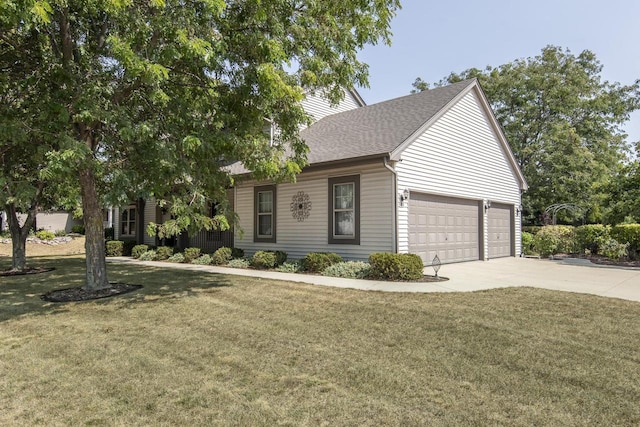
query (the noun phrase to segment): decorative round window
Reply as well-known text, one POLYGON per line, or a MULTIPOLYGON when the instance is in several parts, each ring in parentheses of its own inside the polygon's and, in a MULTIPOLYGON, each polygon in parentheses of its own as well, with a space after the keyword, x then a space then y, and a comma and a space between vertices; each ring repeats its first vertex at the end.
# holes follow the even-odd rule
POLYGON ((312 204, 310 200, 309 195, 304 193, 303 191, 300 191, 292 197, 292 201, 290 205, 290 209, 292 213, 293 218, 296 218, 298 222, 302 222, 309 217, 312 204))

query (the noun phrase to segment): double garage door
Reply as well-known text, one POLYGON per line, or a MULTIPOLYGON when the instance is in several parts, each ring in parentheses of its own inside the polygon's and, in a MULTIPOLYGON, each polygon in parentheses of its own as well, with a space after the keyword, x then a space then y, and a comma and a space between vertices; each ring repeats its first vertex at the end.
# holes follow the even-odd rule
MULTIPOLYGON (((483 205, 481 201, 416 193, 412 193, 409 202, 409 252, 418 254, 426 265, 430 265, 436 254, 443 263, 477 260, 482 257, 483 245, 482 221, 483 217, 483 205)), ((494 204, 488 213, 489 233, 489 257, 510 256, 512 244, 511 209, 508 205, 502 205, 494 204)))

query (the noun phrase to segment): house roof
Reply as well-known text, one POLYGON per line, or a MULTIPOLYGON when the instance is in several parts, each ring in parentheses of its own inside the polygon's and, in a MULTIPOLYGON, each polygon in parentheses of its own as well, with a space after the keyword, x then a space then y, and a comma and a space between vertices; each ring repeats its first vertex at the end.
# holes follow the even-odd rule
POLYGON ((466 89, 475 83, 475 80, 467 80, 455 84, 401 97, 327 116, 302 131, 300 135, 309 147, 308 160, 310 164, 322 163, 353 158, 390 154, 427 122, 441 111, 450 102, 466 89))
MULTIPOLYGON (((309 148, 307 158, 310 166, 361 158, 387 157, 395 161, 407 145, 412 142, 470 90, 476 88, 492 124, 510 162, 526 190, 527 185, 500 127, 476 79, 470 79, 441 87, 326 116, 299 133, 309 148)), ((232 165, 232 173, 239 174, 247 172, 240 164, 232 165)))

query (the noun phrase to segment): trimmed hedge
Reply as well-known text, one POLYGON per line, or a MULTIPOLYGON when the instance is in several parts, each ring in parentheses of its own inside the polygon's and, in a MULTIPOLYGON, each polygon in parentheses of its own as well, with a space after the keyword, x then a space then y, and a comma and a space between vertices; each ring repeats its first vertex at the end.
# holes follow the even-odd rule
POLYGON ((368 263, 360 261, 348 261, 334 264, 323 270, 322 275, 332 277, 366 279, 370 272, 371 268, 368 263))
POLYGON ((600 224, 591 224, 580 226, 575 228, 576 246, 576 250, 581 253, 585 253, 587 251, 592 254, 599 254, 601 246, 610 238, 611 227, 600 224))
POLYGON ((343 261, 342 257, 335 253, 316 252, 312 252, 307 254, 301 261, 303 267, 305 271, 316 273, 319 273, 323 271, 328 267, 332 265, 343 261))
POLYGON ((244 250, 240 248, 234 248, 236 247, 232 248, 231 249, 231 253, 232 259, 235 259, 244 258, 245 254, 244 255, 244 250))
POLYGON ((56 236, 54 232, 47 230, 40 230, 35 233, 35 234, 38 239, 43 240, 53 240, 56 236))
POLYGON ((137 245, 132 248, 131 255, 133 258, 138 259, 140 258, 142 254, 143 254, 149 250, 149 246, 145 244, 140 244, 142 245, 137 245))
POLYGON ((166 260, 173 255, 173 247, 161 246, 156 249, 156 260, 166 260))
POLYGON ((208 254, 204 254, 199 257, 193 260, 192 263, 192 264, 203 265, 210 265, 212 260, 210 255, 208 254))
POLYGON ((120 240, 109 240, 111 241, 106 241, 106 256, 109 257, 123 256, 124 242, 120 240))
POLYGON ((149 250, 143 253, 142 253, 138 259, 141 261, 152 261, 156 260, 156 251, 154 250, 149 250))
POLYGON ((256 268, 263 269, 270 269, 276 267, 277 262, 277 258, 275 253, 271 251, 258 251, 254 253, 254 254, 251 260, 251 265, 256 268))
POLYGON ((423 263, 420 257, 415 254, 372 253, 369 257, 369 263, 371 267, 370 276, 372 278, 382 279, 396 281, 421 279, 423 276, 423 263))
POLYGON ((611 237, 623 244, 628 243, 628 255, 630 259, 640 259, 640 224, 619 224, 611 228, 611 237))
POLYGON ((575 230, 573 226, 559 225, 551 225, 542 227, 534 237, 534 248, 541 256, 545 257, 561 253, 573 253, 575 249, 575 230))
POLYGON ((534 235, 528 232, 523 231, 521 236, 522 240, 522 250, 525 256, 526 255, 531 255, 535 252, 534 249, 534 235))
POLYGON ((226 265, 232 258, 232 249, 227 247, 221 247, 215 251, 211 257, 211 264, 216 265, 226 265))
POLYGON ((84 235, 85 233, 85 226, 83 225, 78 224, 72 226, 71 231, 73 233, 81 234, 84 235))
POLYGON ((190 263, 194 260, 199 257, 201 253, 201 249, 196 247, 188 247, 190 248, 185 248, 183 255, 184 255, 184 263, 190 263))

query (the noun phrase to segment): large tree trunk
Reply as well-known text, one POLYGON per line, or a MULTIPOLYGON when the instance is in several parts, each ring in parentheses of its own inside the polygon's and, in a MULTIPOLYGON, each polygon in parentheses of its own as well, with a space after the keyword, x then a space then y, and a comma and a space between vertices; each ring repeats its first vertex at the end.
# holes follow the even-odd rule
POLYGON ((86 270, 86 281, 84 287, 87 290, 96 290, 109 287, 107 276, 105 252, 104 229, 102 209, 99 200, 96 188, 96 180, 94 172, 89 162, 87 166, 82 168, 79 172, 79 179, 81 191, 83 211, 83 216, 85 228, 86 270))
POLYGON ((26 267, 26 241, 29 231, 34 223, 37 212, 37 208, 32 208, 28 210, 26 219, 24 224, 20 226, 15 205, 10 203, 7 207, 7 218, 12 241, 12 271, 24 271, 26 267))

